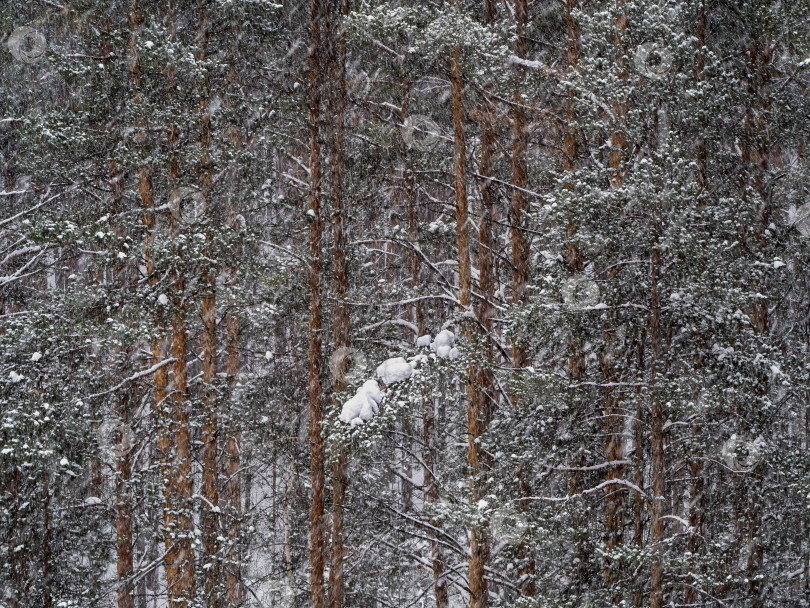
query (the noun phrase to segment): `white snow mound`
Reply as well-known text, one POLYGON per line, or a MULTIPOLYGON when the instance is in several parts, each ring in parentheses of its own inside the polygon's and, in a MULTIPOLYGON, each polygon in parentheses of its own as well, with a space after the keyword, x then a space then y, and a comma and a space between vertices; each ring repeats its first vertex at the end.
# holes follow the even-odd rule
POLYGON ((384 396, 376 381, 372 379, 365 382, 358 390, 354 396, 344 403, 339 419, 343 423, 356 426, 370 419, 380 411, 378 405, 384 396))
POLYGON ((432 339, 431 334, 427 334, 417 338, 416 345, 420 348, 429 347, 431 343, 432 339))
POLYGON ((430 345, 431 350, 436 353, 439 358, 445 359, 450 356, 450 352, 455 342, 455 337, 452 331, 446 330, 442 330, 430 345))
POLYGON ((368 398, 372 400, 378 404, 383 400, 384 394, 380 389, 378 384, 376 380, 370 379, 365 382, 362 386, 360 390, 366 394, 368 398))
POLYGON ((378 366, 376 370, 376 374, 386 385, 407 380, 413 375, 413 369, 403 357, 396 357, 388 359, 378 366))
POLYGON ((344 403, 339 420, 345 423, 349 423, 356 418, 360 418, 363 420, 369 420, 373 415, 373 408, 371 400, 363 392, 359 392, 344 403))
POLYGON ((424 354, 421 354, 409 357, 408 361, 411 367, 415 369, 419 365, 424 363, 428 361, 428 356, 424 354))

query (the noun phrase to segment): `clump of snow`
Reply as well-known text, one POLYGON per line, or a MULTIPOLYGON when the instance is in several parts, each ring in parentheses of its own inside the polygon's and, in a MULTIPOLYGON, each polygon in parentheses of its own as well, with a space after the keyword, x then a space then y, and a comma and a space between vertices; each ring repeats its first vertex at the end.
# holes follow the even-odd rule
POLYGON ((370 419, 380 411, 378 406, 384 395, 375 380, 368 380, 359 388, 356 394, 344 403, 339 419, 341 422, 355 426, 359 425, 370 419))
POLYGON ((364 395, 360 394, 356 394, 343 404, 342 410, 339 419, 341 422, 348 423, 352 422, 356 418, 360 418, 361 413, 366 406, 370 407, 368 400, 364 395))
POLYGON ((12 383, 18 383, 25 379, 22 375, 21 375, 12 370, 9 375, 9 378, 12 383))
POLYGON ((408 361, 411 367, 415 368, 419 365, 424 363, 428 360, 428 356, 424 354, 420 354, 412 357, 409 357, 408 361))
POLYGON ((381 390, 376 380, 370 379, 365 382, 362 386, 360 390, 364 392, 371 400, 378 404, 383 400, 384 394, 381 390))
POLYGON ((168 297, 164 294, 160 294, 158 298, 158 302, 162 305, 164 306, 168 304, 168 297))
POLYGON ((92 506, 101 504, 102 501, 100 497, 92 496, 91 496, 84 499, 84 504, 88 506, 92 506))
POLYGON ((60 465, 62 466, 66 466, 70 463, 69 462, 66 458, 63 457, 60 461, 60 465))
POLYGON ((413 369, 403 357, 396 357, 388 359, 378 366, 376 372, 377 377, 381 379, 386 385, 407 380, 413 375, 413 369))
POLYGON ((429 347, 433 338, 430 334, 426 334, 417 338, 416 345, 420 348, 429 347))
POLYGON ((436 337, 433 342, 434 348, 432 346, 432 350, 437 350, 438 347, 442 345, 447 345, 452 347, 455 343, 455 337, 452 331, 446 330, 442 330, 436 337))
POLYGON ((38 351, 33 353, 30 360, 33 362, 35 362, 39 361, 42 357, 42 353, 38 351))
POLYGON ((450 330, 442 330, 430 345, 431 350, 435 352, 438 358, 445 359, 454 359, 458 357, 458 350, 454 348, 455 336, 450 330))

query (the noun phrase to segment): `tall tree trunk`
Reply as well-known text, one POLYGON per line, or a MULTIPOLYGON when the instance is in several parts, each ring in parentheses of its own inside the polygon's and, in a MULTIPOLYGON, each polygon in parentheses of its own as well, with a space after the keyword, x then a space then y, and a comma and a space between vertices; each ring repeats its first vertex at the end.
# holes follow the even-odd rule
MULTIPOLYGON (((566 188, 573 189, 573 174, 576 169, 579 150, 577 131, 577 115, 575 105, 575 92, 571 87, 567 93, 565 104, 566 124, 563 141, 563 169, 569 177, 566 188)), ((569 81, 578 68, 581 46, 579 25, 574 18, 573 12, 579 9, 579 0, 566 0, 567 71, 569 81)), ((588 537, 586 518, 577 511, 574 516, 573 523, 578 561, 575 574, 577 591, 581 592, 586 582, 586 574, 589 557, 587 549, 588 537)), ((581 381, 585 372, 585 353, 582 327, 578 323, 573 327, 569 342, 569 378, 575 385, 581 381)), ((569 240, 567 247, 567 261, 570 270, 575 273, 584 272, 585 261, 581 248, 572 240, 578 231, 572 215, 568 215, 567 235, 569 240)), ((581 473, 574 470, 569 475, 569 491, 572 496, 581 492, 581 473)), ((581 449, 570 458, 571 469, 585 466, 585 459, 581 449)))
MULTIPOLYGON (((644 488, 644 460, 645 436, 643 419, 644 413, 644 406, 638 406, 636 413, 636 419, 634 423, 634 449, 635 485, 639 488, 644 488)), ((637 492, 634 497, 633 509, 634 527, 633 544, 640 553, 643 549, 644 535, 644 498, 637 492)), ((640 568, 634 580, 635 588, 633 592, 633 604, 635 608, 639 608, 643 605, 644 587, 647 580, 640 568)), ((639 349, 643 349, 643 345, 639 345, 639 349)))
MULTIPOLYGON (((770 222, 771 203, 770 198, 772 192, 768 178, 771 167, 771 147, 769 118, 771 114, 772 104, 768 88, 771 77, 771 65, 776 46, 769 38, 755 35, 748 53, 750 71, 748 75, 748 98, 744 126, 745 135, 743 149, 743 160, 748 171, 754 174, 753 186, 760 199, 759 221, 754 233, 757 240, 756 250, 760 251, 764 245, 764 233, 770 222)), ((748 508, 748 542, 749 552, 746 571, 752 608, 764 608, 764 602, 761 570, 764 562, 764 549, 761 537, 763 490, 761 476, 755 476, 757 488, 752 488, 748 508)), ((753 304, 752 323, 757 334, 767 335, 770 329, 769 300, 759 292, 767 292, 764 285, 756 280, 751 291, 757 294, 753 304)), ((768 392, 768 377, 762 373, 758 379, 760 395, 765 398, 768 392)), ((746 197, 747 184, 744 184, 742 197, 746 197)))
MULTIPOLYGON (((187 355, 185 277, 182 267, 175 267, 172 273, 172 352, 175 359, 174 368, 174 408, 171 433, 176 439, 176 452, 173 469, 166 491, 165 517, 166 523, 166 568, 169 608, 189 608, 195 597, 194 561, 193 548, 194 535, 192 509, 191 443, 190 439, 189 408, 187 401, 187 355)), ((177 183, 180 173, 178 146, 179 129, 173 122, 167 129, 167 147, 169 158, 169 180, 172 236, 175 240, 180 237, 182 216, 180 191, 177 183)), ((174 0, 170 0, 167 9, 168 31, 171 40, 176 42, 177 30, 174 0)), ((167 102, 171 104, 175 95, 176 79, 176 69, 171 62, 167 69, 167 102)))
MULTIPOLYGON (((468 458, 472 466, 474 475, 481 475, 483 467, 492 468, 492 463, 476 440, 485 430, 495 409, 494 390, 494 381, 490 367, 493 360, 493 352, 491 336, 493 331, 495 281, 493 224, 495 194, 492 179, 494 172, 494 156, 496 144, 495 124, 497 119, 497 111, 494 103, 485 91, 482 98, 481 115, 481 151, 480 172, 482 177, 481 188, 481 207, 478 231, 478 252, 479 288, 482 298, 476 312, 479 324, 483 331, 481 343, 484 364, 472 370, 476 374, 472 378, 475 383, 473 394, 468 397, 471 408, 468 412, 468 423, 470 442, 468 458)), ((485 531, 481 531, 479 543, 479 552, 483 563, 480 569, 485 570, 489 557, 489 547, 485 531)), ((494 0, 485 0, 485 25, 493 26, 497 13, 494 0)), ((484 606, 488 600, 488 583, 482 574, 483 597, 477 605, 484 606)), ((479 500, 487 493, 482 481, 478 480, 478 486, 473 498, 479 500)))
MULTIPOLYGON (((137 114, 135 142, 139 157, 138 180, 139 199, 143 213, 143 222, 146 232, 144 251, 145 270, 148 282, 154 288, 161 278, 156 273, 153 256, 153 249, 156 227, 156 217, 154 209, 154 191, 152 177, 152 169, 144 160, 148 153, 147 120, 142 114, 142 92, 143 66, 137 51, 137 42, 142 31, 144 17, 140 0, 133 0, 130 18, 132 33, 130 41, 130 52, 132 56, 131 73, 131 80, 134 92, 133 99, 134 110, 137 114)), ((154 373, 155 403, 154 408, 158 431, 157 450, 160 466, 161 479, 168 481, 171 477, 171 460, 174 447, 174 440, 171 430, 171 415, 168 408, 168 399, 169 370, 168 366, 163 366, 154 373)), ((159 364, 168 357, 166 337, 154 338, 151 345, 152 365, 159 364)), ((159 332, 165 333, 163 315, 157 311, 154 315, 154 323, 159 332)), ((165 497, 164 514, 164 526, 171 508, 169 490, 164 488, 165 497)))
MULTIPOLYGON (((130 440, 128 430, 130 414, 129 389, 123 387, 117 395, 117 414, 119 418, 119 430, 116 441, 115 510, 118 590, 117 594, 117 608, 134 608, 134 600, 132 578, 134 570, 133 561, 133 535, 132 520, 133 514, 131 480, 132 465, 130 440)), ((110 187, 112 198, 112 217, 120 213, 124 192, 124 171, 122 166, 113 161, 110 168, 110 187)), ((114 279, 117 289, 124 289, 125 273, 125 263, 119 263, 114 270, 114 279)), ((124 348, 117 348, 116 352, 119 356, 124 355, 124 348)), ((115 229, 119 237, 124 237, 123 231, 115 229)))
MULTIPOLYGON (((241 434, 238 420, 230 419, 224 449, 224 468, 225 482, 223 490, 223 497, 228 513, 228 540, 229 544, 225 580, 226 596, 228 606, 241 606, 244 601, 241 572, 242 555, 241 546, 242 493, 241 478, 241 434)), ((233 398, 241 367, 240 342, 241 322, 239 316, 235 314, 236 302, 231 300, 227 320, 226 371, 228 382, 229 401, 233 404, 233 398)), ((231 269, 231 276, 235 275, 235 269, 231 269)))
MULTIPOLYGON (((225 431, 223 471, 224 475, 223 498, 227 514, 227 536, 229 545, 227 553, 225 571, 225 590, 228 607, 242 606, 245 596, 242 580, 241 520, 243 515, 241 473, 242 459, 241 450, 242 439, 237 409, 238 397, 236 393, 241 366, 241 319, 238 313, 239 300, 237 294, 238 271, 236 260, 241 259, 242 248, 237 246, 232 262, 226 266, 227 285, 231 289, 226 320, 226 365, 228 410, 233 413, 228 417, 225 431)), ((232 231, 242 229, 239 202, 237 168, 232 168, 231 173, 232 186, 229 190, 228 221, 232 231)), ((234 96, 239 94, 239 76, 236 68, 241 31, 238 22, 231 33, 231 44, 232 68, 228 75, 228 88, 234 96)), ((242 134, 237 126, 233 125, 228 129, 228 138, 234 150, 242 150, 244 144, 242 134)))
MULTIPOLYGON (((514 94, 512 113, 512 181, 510 212, 513 276, 513 304, 517 306, 525 304, 529 269, 528 265, 529 259, 528 243, 524 231, 528 209, 527 186, 527 162, 526 158, 528 143, 527 114, 522 94, 522 84, 525 78, 525 68, 518 67, 520 78, 514 94)), ((517 29, 515 53, 518 58, 525 59, 528 51, 527 25, 528 21, 528 0, 515 0, 515 18, 517 29)), ((513 339, 513 367, 519 370, 528 366, 526 351, 516 335, 513 339)))
MULTIPOLYGON (((704 477, 702 455, 698 454, 690 457, 689 466, 692 479, 690 491, 690 499, 688 515, 689 527, 689 537, 687 541, 687 550, 695 561, 703 533, 704 487, 704 477)), ((696 79, 699 85, 705 81, 706 12, 706 0, 697 0, 697 58, 696 79)), ((696 158, 697 158, 697 182, 700 192, 699 209, 706 205, 707 177, 707 155, 704 137, 705 120, 700 119, 696 158)), ((698 601, 697 587, 697 562, 690 567, 683 602, 688 605, 694 604, 698 601)), ((695 367, 700 367, 703 361, 698 356, 695 367)), ((692 431, 695 438, 700 434, 697 427, 692 431)), ((698 336, 697 345, 701 342, 698 336)))
MULTIPOLYGON (((479 285, 482 299, 477 311, 477 318, 484 332, 483 343, 484 358, 487 365, 492 365, 493 353, 491 335, 494 329, 493 322, 495 311, 493 304, 495 288, 494 240, 493 233, 495 194, 492 179, 494 175, 494 155, 496 147, 496 130, 497 110, 492 99, 486 93, 482 96, 481 117, 481 149, 480 172, 482 177, 481 186, 481 207, 478 233, 479 247, 478 253, 479 285)), ((491 371, 484 365, 479 371, 477 396, 479 400, 476 406, 486 426, 491 418, 495 403, 493 395, 494 381, 491 371)), ((497 12, 494 0, 485 0, 485 25, 490 26, 494 25, 497 12)))
MULTIPOLYGON (((438 461, 437 455, 435 422, 436 414, 435 401, 426 395, 423 413, 423 431, 425 471, 425 501, 430 505, 439 502, 439 491, 434 474, 438 461)), ((441 544, 434 537, 431 546, 431 568, 433 576, 436 608, 447 608, 449 601, 448 587, 445 577, 445 566, 444 557, 441 544)), ((428 522, 435 526, 436 522, 432 521, 428 522)))
POLYGON ((323 394, 321 378, 322 362, 322 296, 321 292, 322 274, 322 219, 321 215, 322 195, 322 177, 320 131, 321 109, 321 26, 323 15, 321 0, 311 0, 310 8, 309 89, 310 113, 309 117, 310 135, 310 259, 309 382, 311 494, 310 527, 310 568, 311 608, 325 608, 326 600, 324 585, 325 544, 324 489, 325 482, 324 443, 321 431, 323 415, 323 394))
MULTIPOLYGON (((452 49, 451 70, 451 81, 454 131, 454 165, 459 287, 459 303, 465 313, 471 310, 471 263, 467 187, 465 121, 463 98, 463 83, 461 65, 461 47, 457 46, 452 49)), ((478 376, 476 367, 473 363, 467 371, 466 385, 468 441, 468 462, 470 467, 472 500, 475 504, 484 497, 486 493, 481 479, 482 465, 482 452, 478 439, 483 432, 482 412, 478 411, 479 398, 476 383, 478 376)), ((489 557, 489 550, 485 527, 473 526, 471 533, 471 555, 469 565, 470 608, 484 608, 488 602, 488 594, 485 570, 489 557)), ((466 343, 472 345, 473 334, 469 319, 464 319, 462 330, 466 343)))
MULTIPOLYGON (((202 521, 203 543, 203 583, 206 605, 210 608, 221 608, 223 601, 221 581, 222 577, 222 565, 220 553, 218 450, 218 402, 216 389, 213 385, 217 372, 216 271, 211 262, 206 262, 201 275, 202 297, 202 357, 203 379, 202 401, 203 415, 202 433, 203 453, 202 521)), ((203 67, 203 76, 199 85, 199 125, 200 167, 199 172, 207 246, 209 250, 209 259, 213 259, 214 234, 216 221, 213 202, 213 170, 211 156, 210 78, 207 69, 203 67)), ((207 52, 210 36, 209 0, 198 0, 198 6, 200 22, 197 40, 199 47, 197 60, 202 65, 207 59, 207 52)))
MULTIPOLYGON (((528 133, 528 119, 522 92, 525 76, 525 68, 519 66, 517 70, 519 75, 518 83, 514 93, 512 111, 512 181, 510 213, 511 235, 513 305, 522 307, 527 301, 526 289, 529 276, 529 246, 524 230, 526 224, 528 209, 527 188, 528 184, 527 165, 528 133)), ((537 591, 534 579, 536 567, 531 548, 522 542, 518 549, 521 564, 518 573, 520 578, 519 589, 522 596, 533 597, 537 591)), ((528 51, 527 27, 528 23, 528 0, 515 0, 514 9, 516 28, 515 55, 521 59, 525 59, 528 51)), ((521 370, 529 365, 526 350, 519 335, 514 335, 512 339, 512 364, 519 378, 522 374, 521 370)), ((519 472, 521 491, 524 495, 531 495, 531 490, 527 478, 528 472, 522 468, 519 472)))
MULTIPOLYGON (((133 528, 132 524, 133 512, 131 482, 132 466, 130 436, 127 432, 130 418, 129 393, 125 389, 119 396, 119 410, 120 430, 117 440, 115 492, 116 498, 116 521, 117 573, 118 579, 117 602, 118 608, 134 608, 135 604, 132 577, 134 573, 133 550, 133 528)), ((131 29, 130 48, 131 57, 130 76, 134 91, 133 103, 136 114, 140 109, 140 91, 142 67, 137 51, 137 41, 142 30, 144 17, 139 0, 133 0, 129 16, 131 29)), ((151 183, 151 176, 145 166, 139 166, 139 189, 142 207, 147 208, 153 206, 153 197, 151 183)), ((115 199, 120 200, 123 195, 123 172, 116 169, 113 162, 111 190, 115 199)), ((145 146, 145 133, 139 132, 136 136, 136 145, 139 152, 143 153, 145 146)), ((143 128, 144 121, 140 118, 136 127, 143 128)))
MULTIPOLYGON (((612 389, 605 391, 605 411, 606 455, 608 461, 613 462, 624 460, 625 453, 624 429, 625 425, 620 395, 612 389)), ((616 190, 622 188, 624 181, 624 168, 627 143, 625 133, 628 102, 627 98, 619 97, 614 104, 614 115, 615 119, 611 141, 610 163, 612 172, 611 185, 616 190)), ((605 510, 605 531, 607 550, 612 551, 624 544, 624 525, 625 491, 608 486, 605 510)), ((625 10, 625 0, 618 0, 619 12, 616 23, 615 50, 620 79, 624 80, 629 77, 629 68, 625 60, 627 53, 626 33, 628 22, 625 10)), ((611 332, 609 326, 605 336, 603 359, 603 375, 605 382, 610 382, 616 372, 613 352, 609 336, 611 332)), ((618 566, 607 558, 604 569, 604 576, 608 587, 614 587, 618 581, 618 566)), ((613 466, 609 470, 607 480, 623 478, 624 466, 613 466)), ((613 601, 621 601, 620 594, 614 594, 613 601)))
MULTIPOLYGON (((337 85, 331 97, 333 108, 330 113, 333 117, 332 168, 331 185, 334 244, 334 273, 335 295, 333 332, 334 348, 336 352, 350 352, 350 317, 346 300, 349 289, 347 250, 346 212, 343 193, 344 137, 344 121, 347 90, 346 83, 346 47, 344 19, 348 16, 349 9, 348 0, 334 0, 340 10, 329 11, 335 16, 337 27, 336 40, 337 52, 333 66, 332 76, 337 85)), ((332 542, 331 563, 329 578, 329 601, 331 608, 343 608, 345 601, 344 576, 343 564, 345 553, 343 534, 346 490, 348 481, 346 456, 342 451, 335 456, 332 464, 333 482, 332 542)), ((335 370, 333 393, 339 393, 347 388, 344 375, 345 369, 335 370)), ((344 357, 341 365, 348 363, 344 357)))
POLYGON ((118 584, 117 599, 117 608, 134 608, 135 604, 134 599, 132 578, 134 573, 133 560, 133 531, 132 520, 133 516, 131 483, 132 465, 130 436, 128 432, 129 418, 129 395, 125 388, 119 398, 120 430, 117 441, 115 490, 116 498, 116 541, 118 558, 117 567, 118 584))
POLYGON ((42 526, 42 579, 41 583, 42 589, 42 608, 53 608, 52 584, 53 585, 51 570, 52 566, 53 549, 52 545, 53 529, 51 525, 51 505, 52 493, 48 481, 48 476, 46 476, 42 494, 43 501, 42 506, 43 517, 42 526))
POLYGON ((651 278, 652 290, 650 306, 651 310, 650 331, 651 352, 650 373, 651 415, 651 439, 652 501, 650 544, 654 554, 651 569, 651 577, 650 608, 663 608, 663 549, 664 527, 663 519, 664 513, 665 485, 663 422, 663 412, 662 401, 656 384, 661 355, 660 316, 660 296, 658 283, 661 263, 659 250, 656 243, 651 253, 651 278))

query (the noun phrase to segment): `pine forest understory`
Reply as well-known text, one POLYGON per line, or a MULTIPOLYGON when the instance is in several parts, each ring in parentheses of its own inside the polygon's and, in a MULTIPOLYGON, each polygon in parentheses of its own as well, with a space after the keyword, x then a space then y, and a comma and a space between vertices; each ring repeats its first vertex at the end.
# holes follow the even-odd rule
POLYGON ((810 608, 810 0, 0 0, 0 608, 810 608))

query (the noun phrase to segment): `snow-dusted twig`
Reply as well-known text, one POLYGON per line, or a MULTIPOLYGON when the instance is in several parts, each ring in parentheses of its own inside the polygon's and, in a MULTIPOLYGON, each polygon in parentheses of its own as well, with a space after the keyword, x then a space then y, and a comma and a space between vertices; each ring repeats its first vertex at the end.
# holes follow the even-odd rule
POLYGON ((399 63, 403 63, 405 60, 405 56, 396 52, 392 49, 376 39, 373 39, 372 41, 374 45, 388 54, 392 57, 396 59, 399 63))
MULTIPOLYGON (((20 217, 33 212, 37 210, 45 205, 58 198, 59 194, 56 194, 31 208, 27 210, 22 211, 13 216, 0 221, 0 227, 11 222, 20 217)), ((33 192, 34 190, 25 191, 6 193, 1 193, 5 195, 21 194, 29 192, 33 192)))
POLYGON ((607 480, 593 487, 576 494, 572 494, 565 497, 554 497, 532 496, 514 499, 510 502, 540 502, 563 503, 569 502, 571 499, 589 495, 600 491, 607 487, 616 485, 624 487, 634 491, 640 496, 649 499, 646 493, 635 484, 623 479, 616 479, 614 480, 607 480))
POLYGON ((581 467, 558 467, 547 465, 539 465, 545 468, 551 470, 565 472, 591 472, 619 466, 629 465, 634 464, 628 460, 617 460, 601 463, 596 465, 581 467))
POLYGON ((0 278, 0 288, 12 282, 32 275, 34 271, 27 273, 25 271, 36 262, 45 254, 47 250, 42 250, 14 273, 15 274, 0 278))
POLYGON ((376 329, 385 325, 396 325, 408 329, 418 336, 418 329, 416 325, 403 319, 388 319, 370 324, 357 329, 357 333, 365 333, 374 329, 376 329))
POLYGON ((35 246, 18 249, 6 255, 4 259, 0 262, 0 266, 7 263, 13 259, 30 253, 39 253, 45 248, 50 245, 45 245, 43 246, 35 246))
POLYGON ((113 393, 122 388, 129 383, 149 375, 166 366, 177 361, 177 358, 171 357, 160 362, 147 369, 137 373, 123 380, 115 386, 105 391, 90 395, 82 398, 82 400, 88 400, 113 393))
POLYGON ((271 242, 262 240, 260 243, 280 251, 297 260, 301 262, 308 268, 311 267, 309 263, 306 259, 291 251, 281 246, 275 244, 271 242))

